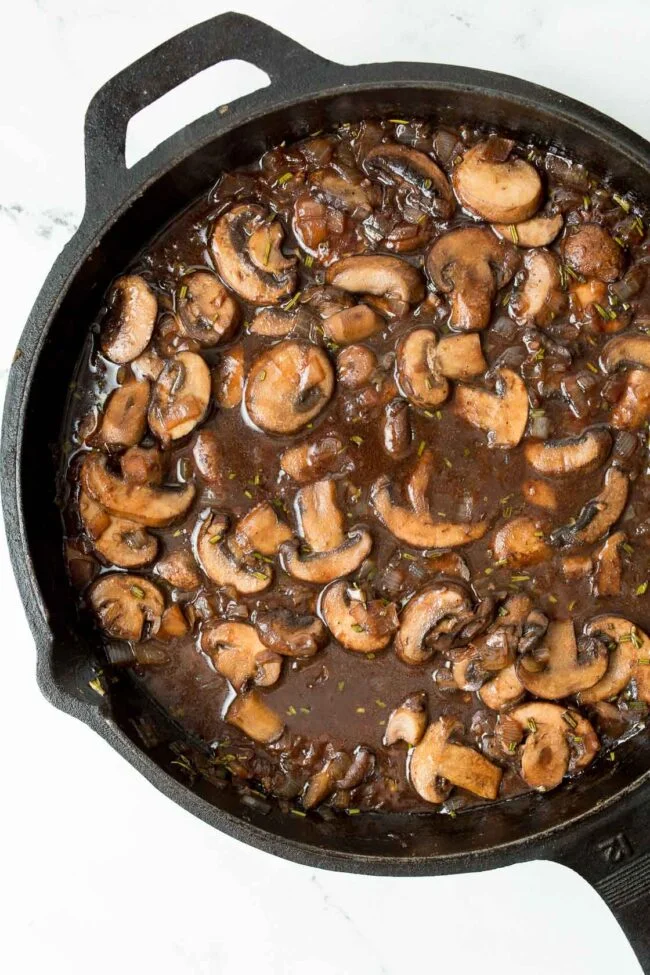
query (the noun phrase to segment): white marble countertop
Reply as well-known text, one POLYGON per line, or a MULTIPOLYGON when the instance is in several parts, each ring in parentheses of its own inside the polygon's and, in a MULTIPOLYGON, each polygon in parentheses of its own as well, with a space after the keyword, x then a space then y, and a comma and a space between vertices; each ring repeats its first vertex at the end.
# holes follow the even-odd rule
MULTIPOLYGON (((212 830, 161 796, 90 730, 46 705, 35 686, 33 646, 9 566, 3 534, 0 543, 0 617, 3 621, 2 707, 0 715, 3 791, 0 842, 4 895, 0 943, 0 968, 12 975, 153 972, 172 975, 265 971, 273 975, 380 975, 402 975, 407 971, 469 971, 476 964, 484 975, 507 971, 634 975, 640 970, 612 916, 588 885, 568 870, 549 863, 526 864, 482 875, 402 880, 336 875, 296 866, 248 848, 212 830)), ((2 6, 0 205, 0 249, 3 273, 0 372, 2 387, 25 317, 54 258, 80 221, 83 208, 82 116, 94 91, 120 68, 177 31, 230 7, 206 0, 25 0, 2 6)), ((435 60, 491 68, 536 81, 582 99, 650 137, 650 60, 647 55, 648 9, 645 0, 543 0, 476 0, 328 1, 327 8, 285 0, 281 4, 241 3, 237 8, 265 19, 325 56, 347 63, 389 60, 435 60)), ((173 103, 140 130, 131 152, 141 152, 195 116, 256 86, 257 73, 245 65, 222 68, 218 90, 173 103)))

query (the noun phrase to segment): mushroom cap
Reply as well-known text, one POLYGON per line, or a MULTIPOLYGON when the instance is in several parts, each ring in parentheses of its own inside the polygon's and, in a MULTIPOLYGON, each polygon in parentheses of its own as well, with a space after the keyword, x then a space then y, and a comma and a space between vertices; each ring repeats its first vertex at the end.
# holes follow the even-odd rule
POLYGON ((571 768, 584 768, 594 759, 599 747, 598 739, 590 723, 578 712, 545 702, 532 702, 515 708, 499 718, 497 734, 503 736, 513 726, 526 736, 521 751, 521 775, 532 788, 544 791, 557 787, 571 768))
POLYGON ((255 628, 250 624, 234 621, 208 621, 202 631, 200 644, 203 651, 209 655, 217 671, 229 681, 238 693, 251 683, 261 686, 271 686, 277 682, 281 674, 282 658, 262 643, 255 628))
POLYGON ((164 608, 164 598, 158 587, 147 579, 138 575, 116 572, 110 572, 102 576, 93 583, 88 592, 88 600, 102 628, 110 637, 137 642, 154 635, 159 627, 164 608))
POLYGON ((287 610, 278 610, 258 613, 255 622, 261 640, 267 647, 284 656, 297 657, 311 657, 327 643, 328 637, 327 631, 322 621, 315 616, 303 615, 295 615, 287 610))
POLYGON ((606 373, 612 373, 621 365, 634 365, 650 369, 650 336, 638 333, 633 333, 615 337, 608 341, 601 352, 600 360, 601 366, 606 373))
POLYGON ((455 412, 473 426, 487 433, 488 445, 509 448, 517 446, 524 434, 527 425, 529 405, 527 388, 520 376, 510 368, 496 369, 496 393, 492 393, 484 389, 462 385, 457 386, 454 401, 455 412))
POLYGON ((587 655, 580 656, 573 621, 569 619, 552 621, 541 644, 532 655, 522 655, 517 662, 517 676, 525 688, 537 697, 552 700, 571 696, 596 684, 603 676, 607 668, 608 657, 605 647, 597 641, 590 641, 587 655), (539 668, 540 657, 545 663, 539 668))
POLYGON ((125 275, 115 280, 110 292, 108 302, 108 311, 102 326, 101 345, 103 354, 114 363, 121 364, 131 362, 143 353, 151 339, 158 312, 157 298, 145 280, 138 275, 125 275))
POLYGON ((109 396, 104 407, 100 435, 103 443, 114 446, 136 446, 145 435, 147 424, 147 416, 151 387, 148 380, 138 381, 130 380, 115 389, 109 396))
POLYGON ((629 488, 629 476, 613 465, 606 471, 602 490, 596 497, 585 504, 576 519, 570 524, 557 529, 550 534, 552 544, 564 546, 574 546, 590 544, 602 537, 616 522, 623 512, 627 503, 629 488))
POLYGON ((191 550, 184 548, 178 548, 168 553, 158 561, 155 567, 155 572, 171 586, 184 591, 189 592, 200 587, 202 583, 202 578, 191 550))
POLYGON ((217 220, 212 234, 211 247, 219 273, 226 285, 247 301, 256 305, 278 304, 292 294, 296 285, 295 259, 290 261, 282 256, 279 245, 284 233, 279 221, 275 220, 269 225, 269 214, 263 207, 247 203, 235 206, 217 220))
POLYGON ((588 473, 598 468, 605 460, 610 452, 612 444, 611 434, 605 426, 584 431, 580 436, 544 441, 533 441, 525 444, 524 453, 527 461, 536 471, 547 476, 561 476, 577 473, 588 473))
POLYGON ((445 800, 448 790, 442 788, 438 780, 443 779, 482 798, 493 800, 497 798, 503 771, 471 747, 447 743, 449 736, 460 724, 453 717, 442 717, 428 727, 421 741, 410 751, 409 775, 411 783, 420 796, 428 802, 439 803, 445 800))
POLYGON ((510 567, 520 567, 533 565, 551 558, 552 551, 545 540, 544 523, 538 519, 522 515, 512 519, 502 526, 495 535, 493 545, 494 556, 497 561, 506 560, 510 567))
POLYGON ((207 270, 199 270, 183 277, 180 282, 180 289, 177 299, 178 318, 184 333, 207 348, 232 337, 240 322, 240 307, 215 274, 207 270))
POLYGON ((196 353, 186 351, 177 354, 168 359, 154 387, 148 414, 149 424, 152 431, 163 444, 182 438, 191 432, 205 417, 211 397, 211 378, 210 371, 204 359, 196 353))
POLYGON ((305 307, 301 306, 287 310, 271 306, 259 310, 250 323, 247 329, 249 333, 274 338, 285 338, 300 326, 308 327, 314 320, 313 316, 305 307))
POLYGON ((349 593, 347 582, 341 580, 333 583, 322 591, 319 602, 319 612, 334 638, 343 646, 352 651, 366 653, 383 649, 391 642, 392 636, 397 626, 397 619, 394 604, 385 605, 380 599, 368 603, 363 600, 351 598, 356 592, 349 593))
POLYGON ((338 261, 328 269, 326 279, 328 283, 344 291, 355 293, 362 293, 399 299, 410 304, 421 301, 425 293, 423 280, 417 268, 394 256, 376 255, 360 255, 344 258, 338 261))
POLYGON ((490 709, 499 711, 508 706, 516 703, 523 697, 525 690, 517 674, 516 665, 512 663, 500 671, 492 678, 482 685, 478 693, 481 700, 490 709))
POLYGON ((650 640, 646 633, 625 617, 612 615, 604 615, 592 619, 585 628, 586 636, 604 637, 612 644, 608 665, 603 677, 594 685, 580 693, 579 700, 581 704, 589 704, 610 699, 621 693, 634 677, 638 699, 650 704, 650 665, 646 661, 650 660, 650 640))
POLYGON ((319 552, 327 552, 337 549, 343 544, 345 537, 345 520, 337 500, 336 482, 331 479, 322 479, 303 487, 295 494, 294 505, 300 534, 312 550, 319 552))
POLYGON ((449 383, 439 371, 431 367, 436 365, 435 351, 437 343, 437 334, 430 328, 416 328, 408 333, 399 341, 396 351, 396 378, 402 392, 414 405, 422 407, 436 407, 446 400, 449 393, 449 383))
POLYGON ((245 401, 248 414, 252 421, 261 429, 273 434, 293 434, 310 422, 324 409, 331 397, 334 389, 334 373, 326 353, 313 343, 285 339, 258 355, 251 365, 245 385, 245 401))
POLYGON ((127 518, 140 524, 152 527, 164 527, 172 523, 187 512, 195 496, 195 487, 191 484, 187 484, 179 490, 127 482, 113 474, 107 468, 107 457, 92 451, 83 460, 80 476, 82 486, 105 510, 114 515, 127 518))
POLYGON ((282 547, 281 556, 284 570, 293 577, 304 582, 327 583, 350 574, 358 569, 372 549, 373 541, 371 534, 364 528, 360 527, 349 532, 340 547, 325 552, 314 552, 304 555, 300 554, 295 545, 289 542, 282 547))
POLYGON ((250 569, 239 562, 223 538, 225 525, 223 519, 213 513, 204 520, 200 521, 195 544, 199 564, 208 577, 219 586, 231 586, 241 594, 252 594, 264 591, 272 582, 272 572, 268 566, 250 569))
POLYGON ((425 153, 408 146, 392 143, 380 143, 369 151, 364 159, 363 168, 370 176, 390 185, 405 183, 414 187, 418 191, 417 206, 437 219, 448 220, 452 215, 456 207, 452 189, 443 171, 425 153))
POLYGON ((265 701, 258 691, 252 690, 234 698, 226 713, 225 720, 241 730, 250 738, 261 744, 269 744, 277 740, 283 733, 285 725, 282 719, 265 701))
POLYGON ((516 224, 533 216, 540 204, 542 197, 542 182, 537 170, 527 161, 516 158, 495 161, 491 152, 493 140, 478 144, 465 153, 462 161, 452 172, 452 183, 457 196, 463 206, 475 215, 490 222, 516 224))
POLYGON ((390 714, 383 739, 383 744, 388 747, 401 741, 413 746, 418 744, 425 732, 428 720, 427 695, 425 690, 408 695, 390 714))
POLYGON ((79 495, 79 513, 87 533, 92 540, 94 549, 109 562, 122 568, 137 568, 150 563, 155 559, 158 547, 158 540, 150 534, 138 523, 130 520, 109 515, 83 488, 79 495))
POLYGON ((588 278, 596 278, 606 283, 616 281, 622 275, 624 262, 622 250, 604 228, 594 223, 580 224, 573 232, 567 232, 561 244, 562 255, 566 264, 576 272, 588 278))
POLYGON ((493 224, 492 229, 500 236, 522 248, 530 248, 545 247, 552 243, 562 229, 564 222, 562 214, 558 213, 553 215, 547 214, 541 214, 516 224, 493 224))
POLYGON ((319 478, 324 474, 338 466, 345 447, 338 436, 330 435, 316 441, 302 443, 286 449, 280 457, 280 465, 283 471, 298 483, 304 483, 319 478))
POLYGON ((345 345, 361 341, 380 331, 384 325, 384 321, 375 310, 364 304, 360 304, 337 312, 324 320, 323 331, 330 340, 339 345, 345 345))
POLYGON ((269 502, 262 502, 253 507, 235 525, 234 540, 237 546, 245 553, 257 552, 265 556, 273 556, 278 552, 281 545, 292 537, 292 532, 288 525, 278 517, 277 512, 269 502))
POLYGON ((466 591, 458 585, 446 583, 433 583, 420 590, 407 603, 400 614, 399 629, 394 644, 396 654, 405 663, 415 665, 422 663, 432 656, 435 648, 424 646, 425 637, 436 628, 440 628, 440 632, 448 632, 460 616, 471 611, 471 601, 466 591))

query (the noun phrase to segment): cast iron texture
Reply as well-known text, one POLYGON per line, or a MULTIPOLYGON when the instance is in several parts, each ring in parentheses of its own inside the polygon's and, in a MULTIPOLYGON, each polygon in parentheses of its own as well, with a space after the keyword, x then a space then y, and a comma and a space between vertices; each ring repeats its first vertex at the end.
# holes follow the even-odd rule
POLYGON ((462 814, 456 820, 439 816, 345 817, 333 825, 314 817, 284 816, 275 808, 267 816, 243 806, 233 791, 183 777, 168 743, 179 734, 129 679, 121 680, 101 699, 87 685, 101 656, 98 638, 79 615, 64 572, 61 521, 54 494, 61 463, 56 449, 74 367, 107 285, 167 219, 210 188, 219 172, 251 160, 282 139, 294 139, 321 128, 370 116, 431 115, 448 122, 473 120, 496 125, 514 135, 568 149, 620 189, 635 188, 644 202, 650 202, 650 145, 614 121, 557 93, 499 74, 444 65, 397 63, 346 67, 321 59, 267 26, 240 14, 224 14, 180 34, 115 76, 94 97, 86 117, 86 209, 81 226, 50 272, 25 327, 10 377, 3 420, 2 489, 5 521, 13 567, 37 647, 37 681, 50 702, 91 726, 166 795, 213 826, 249 844, 303 864, 345 871, 399 876, 437 874, 490 868, 530 859, 550 858, 578 870, 605 896, 650 973, 650 821, 649 740, 643 736, 618 751, 616 761, 547 796, 530 796, 462 814), (169 139, 131 169, 125 167, 124 150, 127 122, 136 112, 202 69, 231 57, 246 60, 269 74, 270 86, 204 116, 169 139), (157 728, 157 742, 144 745, 136 730, 144 717, 157 728))

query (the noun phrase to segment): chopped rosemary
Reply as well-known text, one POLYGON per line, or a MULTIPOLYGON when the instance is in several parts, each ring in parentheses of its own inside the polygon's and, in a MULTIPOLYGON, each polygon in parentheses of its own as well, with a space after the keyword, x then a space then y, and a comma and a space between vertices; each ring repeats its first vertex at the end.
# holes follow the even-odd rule
POLYGON ((287 709, 287 714, 291 716, 296 716, 297 712, 296 708, 292 705, 290 705, 287 709))
POLYGON ((280 176, 276 182, 276 186, 282 186, 289 182, 289 181, 293 179, 293 174, 290 172, 286 172, 280 176))
POLYGON ((186 297, 188 290, 188 289, 187 285, 183 285, 179 290, 179 299, 182 300, 186 297))
POLYGON ((531 717, 531 718, 528 719, 527 723, 529 730, 533 733, 537 732, 537 725, 535 719, 531 717))
POLYGON ((356 445, 359 446, 364 442, 362 437, 358 435, 354 435, 349 438, 351 442, 352 442, 356 445))
POLYGON ((305 812, 292 807, 290 810, 290 814, 303 818, 307 817, 305 812))
POLYGON ((563 720, 574 730, 577 726, 577 722, 571 711, 565 710, 562 715, 563 720))
POLYGON ((629 213, 631 208, 630 202, 616 193, 612 193, 612 198, 624 212, 629 213))
POLYGON ((355 709, 357 714, 365 714, 365 708, 363 707, 358 707, 355 709))
POLYGON ((344 680, 340 680, 337 685, 337 688, 339 692, 343 691, 345 686, 345 682, 344 680))
POLYGON ((307 268, 311 268, 313 264, 314 259, 312 255, 306 254, 303 259, 303 262, 307 268))
POLYGON ((139 586, 134 584, 130 587, 130 591, 135 598, 139 599, 143 599, 145 596, 145 591, 139 586))
POLYGON ((259 373, 258 377, 258 381, 263 382, 266 378, 266 372, 267 371, 263 370, 259 373))
POLYGON ((417 453, 419 458, 420 457, 421 457, 423 453, 426 448, 426 443, 423 439, 419 444, 417 453))
POLYGON ((599 371, 597 367, 592 363, 587 361, 586 366, 587 370, 588 369, 594 374, 598 375, 599 371))
POLYGON ((636 587, 635 594, 637 596, 645 595, 648 591, 649 581, 647 580, 642 583, 636 587))
POLYGON ((105 696, 106 691, 101 682, 100 677, 96 677, 89 681, 88 682, 88 686, 96 693, 101 696, 105 696))
POLYGON ((354 632, 359 633, 360 633, 364 632, 364 628, 361 624, 357 623, 353 624, 352 624, 351 628, 354 632))
POLYGON ((392 119, 388 119, 388 122, 392 124, 400 124, 409 125, 408 120, 401 119, 397 118, 390 118, 392 119))
POLYGON ((300 298, 302 293, 301 291, 298 291, 293 297, 280 306, 283 310, 288 311, 292 309, 296 305, 300 298))
POLYGON ((510 235, 513 243, 516 245, 519 243, 519 235, 516 226, 512 223, 509 228, 510 235))

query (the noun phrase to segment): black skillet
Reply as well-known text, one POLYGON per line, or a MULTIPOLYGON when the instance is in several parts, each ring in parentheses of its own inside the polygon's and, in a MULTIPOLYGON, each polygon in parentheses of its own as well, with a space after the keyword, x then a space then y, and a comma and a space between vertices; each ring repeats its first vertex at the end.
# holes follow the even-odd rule
POLYGON ((320 58, 274 30, 243 15, 229 13, 183 32, 115 76, 94 96, 85 118, 86 208, 82 224, 51 270, 25 326, 10 376, 4 413, 1 466, 4 513, 12 563, 37 647, 39 686, 53 704, 90 725, 164 793, 205 821, 247 843, 299 863, 342 871, 396 876, 431 875, 486 869, 531 859, 550 859, 574 868, 601 893, 633 943, 645 971, 650 972, 650 809, 649 738, 643 735, 617 749, 616 758, 546 796, 531 795, 457 816, 347 816, 333 823, 248 808, 232 790, 187 778, 169 746, 178 733, 127 678, 118 682, 101 698, 88 685, 102 656, 96 636, 79 619, 64 568, 61 517, 54 498, 61 462, 56 448, 75 364, 108 284, 163 223, 212 186, 218 173, 256 158, 270 145, 345 121, 372 116, 432 116, 446 122, 478 121, 495 125, 517 137, 567 149, 620 190, 636 190, 642 203, 650 203, 650 144, 620 124, 560 94, 501 74, 444 65, 401 63, 342 66, 320 58), (270 86, 208 114, 171 137, 131 169, 126 168, 124 152, 127 123, 136 112, 206 67, 232 57, 250 62, 269 74, 270 86), (143 718, 156 725, 156 736, 142 738, 143 718))

